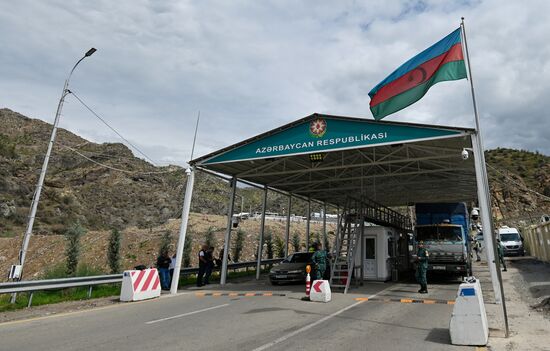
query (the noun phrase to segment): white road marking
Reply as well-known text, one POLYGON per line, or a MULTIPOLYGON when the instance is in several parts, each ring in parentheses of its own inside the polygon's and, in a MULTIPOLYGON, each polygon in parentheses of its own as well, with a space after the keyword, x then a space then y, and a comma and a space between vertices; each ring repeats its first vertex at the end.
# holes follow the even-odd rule
POLYGON ((195 314, 224 307, 229 306, 229 304, 221 304, 223 305, 219 305, 199 310, 186 313, 174 316, 164 318, 156 320, 146 322, 146 324, 153 324, 159 322, 175 319, 195 314))
MULTIPOLYGON (((319 320, 311 324, 305 326, 301 328, 283 336, 271 342, 254 349, 251 351, 261 351, 265 350, 290 338, 300 333, 308 330, 336 316, 366 301, 359 301, 355 303, 335 312, 330 315, 326 316, 319 320)), ((375 294, 368 297, 373 298, 382 293, 394 287, 392 286, 388 287, 375 294)))

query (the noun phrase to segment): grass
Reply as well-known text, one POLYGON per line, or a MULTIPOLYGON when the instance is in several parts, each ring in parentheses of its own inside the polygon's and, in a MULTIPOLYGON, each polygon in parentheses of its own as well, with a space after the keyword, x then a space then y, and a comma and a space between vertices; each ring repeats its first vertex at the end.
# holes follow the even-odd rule
MULTIPOLYGON (((70 301, 87 300, 88 287, 79 287, 60 290, 42 291, 38 291, 33 294, 32 306, 37 306, 70 301)), ((10 295, 6 294, 0 296, 0 312, 11 311, 26 308, 30 297, 30 293, 19 293, 15 304, 10 304, 10 295)), ((120 295, 120 284, 106 284, 104 285, 94 286, 92 291, 91 298, 98 298, 116 296, 120 295)), ((255 276, 255 270, 251 269, 246 271, 229 272, 228 278, 232 279, 251 276, 255 276)), ((63 266, 58 266, 47 272, 45 279, 59 278, 64 275, 63 266)), ((196 275, 180 277, 179 288, 196 284, 196 275)), ((87 274, 79 274, 79 276, 102 274, 97 271, 85 266, 81 266, 78 273, 89 273, 87 274)), ((219 281, 219 272, 214 272, 210 281, 215 282, 219 281)), ((268 272, 268 269, 263 269, 262 273, 268 272)))

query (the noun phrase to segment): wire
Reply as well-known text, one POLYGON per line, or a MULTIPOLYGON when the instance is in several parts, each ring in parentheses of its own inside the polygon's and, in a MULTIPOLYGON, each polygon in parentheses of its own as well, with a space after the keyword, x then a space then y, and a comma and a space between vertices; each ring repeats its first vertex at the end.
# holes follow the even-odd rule
POLYGON ((69 91, 78 101, 96 117, 102 122, 109 128, 118 135, 121 139, 125 141, 142 155, 154 165, 157 165, 155 161, 154 161, 138 148, 125 138, 116 130, 112 127, 101 117, 92 109, 79 98, 73 91, 69 91))
POLYGON ((512 178, 508 175, 502 172, 493 166, 488 163, 486 163, 488 166, 498 173, 504 176, 510 181, 516 185, 521 187, 528 191, 540 196, 541 197, 547 200, 550 200, 550 197, 547 196, 531 189, 526 186, 525 184, 521 184, 517 182, 512 178))
POLYGON ((107 168, 112 170, 129 174, 141 174, 146 175, 161 174, 174 173, 183 170, 176 170, 176 169, 164 171, 155 172, 151 172, 131 171, 122 169, 110 166, 96 161, 81 153, 77 150, 73 148, 66 145, 58 144, 58 145, 62 147, 70 150, 74 152, 80 156, 93 163, 102 167, 107 168))

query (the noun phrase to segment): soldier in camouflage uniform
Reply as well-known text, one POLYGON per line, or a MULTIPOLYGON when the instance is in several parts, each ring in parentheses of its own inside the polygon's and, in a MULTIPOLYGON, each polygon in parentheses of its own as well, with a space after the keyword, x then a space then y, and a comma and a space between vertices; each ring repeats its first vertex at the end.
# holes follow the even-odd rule
POLYGON ((421 288, 418 292, 421 293, 428 293, 427 288, 427 280, 426 276, 428 268, 428 259, 429 255, 428 251, 424 248, 424 244, 423 241, 418 242, 417 260, 416 281, 420 284, 421 288))
POLYGON ((326 269, 327 257, 326 253, 323 249, 322 251, 322 246, 320 243, 316 243, 315 246, 315 251, 313 255, 312 256, 312 260, 315 265, 316 271, 315 270, 316 276, 316 280, 322 280, 324 276, 326 269))

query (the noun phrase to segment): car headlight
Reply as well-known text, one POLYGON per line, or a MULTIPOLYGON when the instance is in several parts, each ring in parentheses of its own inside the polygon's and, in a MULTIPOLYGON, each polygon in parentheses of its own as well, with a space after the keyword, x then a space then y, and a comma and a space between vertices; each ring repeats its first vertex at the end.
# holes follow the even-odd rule
POLYGON ((287 272, 290 274, 296 274, 301 273, 304 271, 300 270, 292 270, 287 272))
POLYGON ((275 269, 271 269, 270 272, 270 274, 275 274, 277 271, 275 269))

